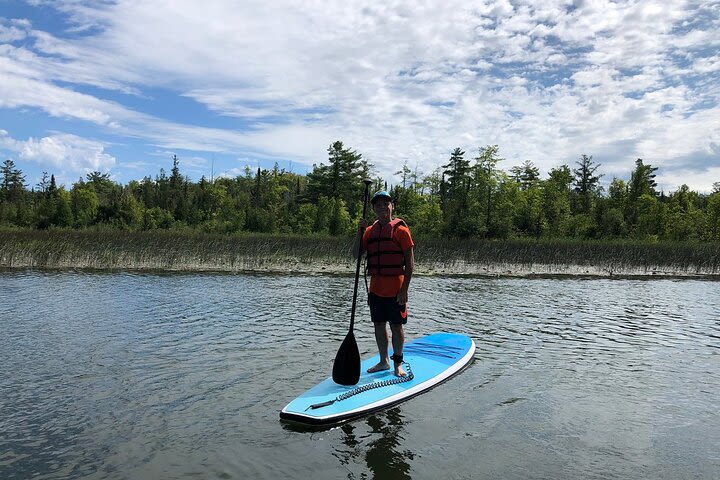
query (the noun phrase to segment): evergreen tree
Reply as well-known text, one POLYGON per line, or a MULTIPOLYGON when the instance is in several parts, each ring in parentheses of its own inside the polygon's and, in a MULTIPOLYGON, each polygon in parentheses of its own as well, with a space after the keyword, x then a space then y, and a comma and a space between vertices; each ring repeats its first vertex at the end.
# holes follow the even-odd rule
POLYGON ((466 195, 469 184, 469 180, 470 162, 464 158, 465 152, 458 148, 452 151, 448 164, 442 166, 444 175, 448 186, 448 191, 447 193, 449 198, 455 198, 466 195))
POLYGON ((646 197, 657 199, 657 193, 655 189, 657 185, 654 179, 657 168, 644 164, 643 159, 637 159, 635 163, 636 167, 632 172, 628 186, 628 196, 626 206, 626 217, 630 226, 637 227, 639 223, 643 224, 639 231, 639 235, 646 235, 649 230, 656 231, 647 225, 649 212, 648 204, 650 200, 642 197, 646 197))
POLYGON ((168 180, 168 196, 166 208, 174 214, 175 218, 177 218, 185 216, 186 205, 183 201, 183 178, 180 172, 179 165, 179 160, 177 155, 173 155, 173 165, 171 170, 171 174, 168 180))
POLYGON ((473 167, 473 177, 475 202, 476 208, 474 213, 477 218, 478 231, 485 236, 491 236, 491 232, 492 214, 494 206, 493 197, 496 194, 500 180, 500 175, 496 165, 504 159, 499 156, 499 145, 487 145, 486 147, 480 148, 473 167))
POLYGON ((539 169, 530 160, 525 160, 522 165, 513 167, 511 169, 512 177, 519 185, 521 191, 536 186, 540 178, 539 169))
POLYGON ((50 182, 47 193, 50 195, 53 195, 57 189, 57 187, 55 179, 54 174, 52 174, 50 180, 50 182))
POLYGON ((156 186, 154 182, 150 176, 145 176, 140 183, 140 199, 146 208, 152 208, 157 206, 156 197, 156 186))
POLYGON ((102 211, 101 216, 106 220, 113 216, 112 210, 116 207, 117 202, 119 202, 122 191, 122 187, 117 184, 110 179, 110 175, 106 173, 102 173, 97 170, 86 175, 86 185, 94 190, 98 198, 100 208, 102 211))
POLYGON ((527 160, 520 166, 512 168, 513 178, 517 183, 521 193, 519 196, 520 202, 516 207, 516 225, 519 231, 524 234, 536 237, 540 237, 546 226, 546 221, 544 217, 542 192, 539 187, 539 170, 531 161, 527 160))
POLYGON ((577 164, 578 168, 573 170, 574 177, 574 190, 579 199, 577 211, 580 213, 590 213, 593 204, 593 200, 599 195, 600 190, 599 185, 599 181, 602 175, 595 175, 595 171, 602 165, 593 163, 592 156, 588 156, 583 154, 577 164))
POLYGON ((173 166, 171 170, 171 175, 169 180, 170 182, 170 186, 175 190, 179 190, 180 186, 182 182, 182 177, 180 173, 179 166, 179 161, 177 155, 173 155, 173 166))
POLYGON ((25 177, 12 160, 6 159, 0 167, 0 200, 6 200, 10 202, 15 202, 21 199, 24 193, 25 185, 25 177))
MULTIPOLYGON (((608 197, 602 197, 597 166, 589 156, 582 155, 574 171, 567 164, 550 170, 547 180, 540 180, 538 169, 529 161, 510 169, 510 176, 496 167, 500 159, 497 145, 481 147, 472 167, 465 159, 465 152, 456 147, 447 161, 428 175, 409 168, 406 161, 396 173, 403 181, 389 189, 397 203, 396 214, 408 221, 419 235, 466 237, 507 238, 517 236, 599 238, 636 238, 645 240, 720 241, 720 182, 716 182, 710 195, 694 193, 685 185, 669 195, 659 191, 655 177, 656 168, 638 159, 627 183, 615 177, 608 187, 608 197)), ((246 230, 253 232, 349 235, 360 216, 362 178, 368 175, 370 167, 358 153, 335 141, 328 149, 328 165, 315 166, 308 175, 290 174, 276 164, 271 170, 246 168, 244 175, 207 181, 203 176, 196 184, 181 175, 178 157, 174 155, 170 177, 162 168, 154 180, 149 176, 122 186, 112 181, 108 173, 93 172, 75 182, 70 193, 45 171, 35 190, 26 191, 25 177, 10 159, 0 165, 0 224, 41 228, 64 227, 85 228, 100 223, 119 228, 168 228, 183 226, 226 234, 246 230)), ((387 181, 375 175, 374 190, 388 189, 387 181)))
POLYGON ((405 189, 407 188, 407 183, 410 176, 412 172, 408 166, 406 160, 403 164, 403 165, 401 170, 395 172, 394 175, 401 175, 402 177, 402 188, 405 189))
POLYGON ((449 236, 466 238, 474 234, 477 230, 477 218, 469 214, 472 209, 472 200, 470 196, 471 183, 470 170, 470 162, 464 158, 465 152, 457 148, 452 151, 448 164, 442 166, 444 178, 446 179, 446 190, 443 195, 442 208, 445 213, 445 222, 444 233, 449 236))
POLYGON ((44 170, 42 174, 41 180, 37 185, 39 192, 44 195, 46 194, 49 188, 49 182, 48 173, 44 170))
POLYGON ((170 191, 170 183, 165 171, 164 168, 160 168, 159 174, 155 178, 156 201, 158 206, 165 210, 171 211, 172 205, 170 191))
POLYGON ((51 177, 51 185, 46 193, 40 195, 35 212, 35 224, 38 229, 46 229, 50 227, 70 227, 73 223, 73 217, 71 203, 71 195, 62 187, 58 188, 55 183, 53 174, 51 177))
POLYGON ((357 216, 364 187, 362 180, 369 177, 370 165, 362 159, 362 155, 354 150, 345 147, 341 141, 337 141, 328 147, 328 164, 313 165, 313 169, 308 175, 307 195, 310 202, 317 202, 320 196, 331 198, 339 198, 345 202, 352 218, 357 216))
POLYGON ((637 159, 635 163, 637 165, 631 174, 629 186, 629 195, 631 202, 637 199, 642 195, 649 195, 657 198, 657 193, 656 189, 657 185, 655 178, 656 176, 654 172, 659 169, 648 164, 644 164, 642 159, 637 159))

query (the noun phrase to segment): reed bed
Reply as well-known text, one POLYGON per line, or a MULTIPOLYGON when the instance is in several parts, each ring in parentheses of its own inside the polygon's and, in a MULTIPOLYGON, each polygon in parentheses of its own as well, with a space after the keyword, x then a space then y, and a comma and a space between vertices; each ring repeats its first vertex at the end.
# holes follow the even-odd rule
MULTIPOLYGON (((161 270, 180 271, 346 273, 354 272, 350 238, 266 235, 255 234, 225 235, 180 230, 139 232, 108 230, 0 230, 0 268, 15 268, 161 270)), ((610 242, 563 240, 511 240, 503 241, 418 238, 416 242, 416 273, 448 275, 584 275, 607 276, 720 276, 720 244, 610 242)))
POLYGON ((350 254, 350 245, 347 239, 254 235, 229 235, 209 234, 191 231, 166 231, 132 232, 109 230, 85 230, 81 231, 63 230, 38 231, 34 230, 0 230, 0 266, 12 268, 79 268, 102 269, 215 271, 304 271, 319 260, 332 265, 343 265, 350 254))
POLYGON ((583 241, 567 239, 559 239, 535 241, 531 240, 491 240, 425 239, 418 242, 418 258, 444 273, 453 268, 460 269, 467 268, 477 273, 487 272, 496 274, 511 273, 518 271, 539 274, 554 274, 623 276, 668 275, 686 276, 705 275, 720 275, 720 245, 707 243, 649 243, 625 241, 583 241))

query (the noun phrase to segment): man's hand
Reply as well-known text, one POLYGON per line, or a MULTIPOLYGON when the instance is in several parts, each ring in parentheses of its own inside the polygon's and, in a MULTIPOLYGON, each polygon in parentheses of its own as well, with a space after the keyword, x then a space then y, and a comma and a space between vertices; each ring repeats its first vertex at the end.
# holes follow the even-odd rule
POLYGON ((364 218, 360 218, 358 225, 359 229, 363 231, 367 228, 368 224, 367 220, 364 218))
POLYGON ((399 305, 404 305, 407 303, 408 299, 408 293, 407 289, 403 288, 401 288, 396 297, 396 300, 399 305))

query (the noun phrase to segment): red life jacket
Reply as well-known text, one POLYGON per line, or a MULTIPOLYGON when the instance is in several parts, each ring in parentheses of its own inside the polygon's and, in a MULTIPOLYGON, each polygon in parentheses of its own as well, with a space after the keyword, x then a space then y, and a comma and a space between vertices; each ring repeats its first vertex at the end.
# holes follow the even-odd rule
POLYGON ((368 272, 372 275, 403 275, 405 270, 405 259, 404 254, 400 246, 393 238, 396 228, 401 225, 407 227, 407 224, 401 219, 397 218, 382 227, 378 220, 372 225, 367 244, 367 266, 368 272))

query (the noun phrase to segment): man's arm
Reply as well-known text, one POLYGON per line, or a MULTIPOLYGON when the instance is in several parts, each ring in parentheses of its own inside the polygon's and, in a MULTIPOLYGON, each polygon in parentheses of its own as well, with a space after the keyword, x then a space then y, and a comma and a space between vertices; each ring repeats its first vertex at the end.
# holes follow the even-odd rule
POLYGON ((408 299, 408 291, 414 268, 414 247, 411 247, 404 251, 405 265, 404 280, 399 292, 396 298, 399 305, 403 305, 407 303, 408 299))

